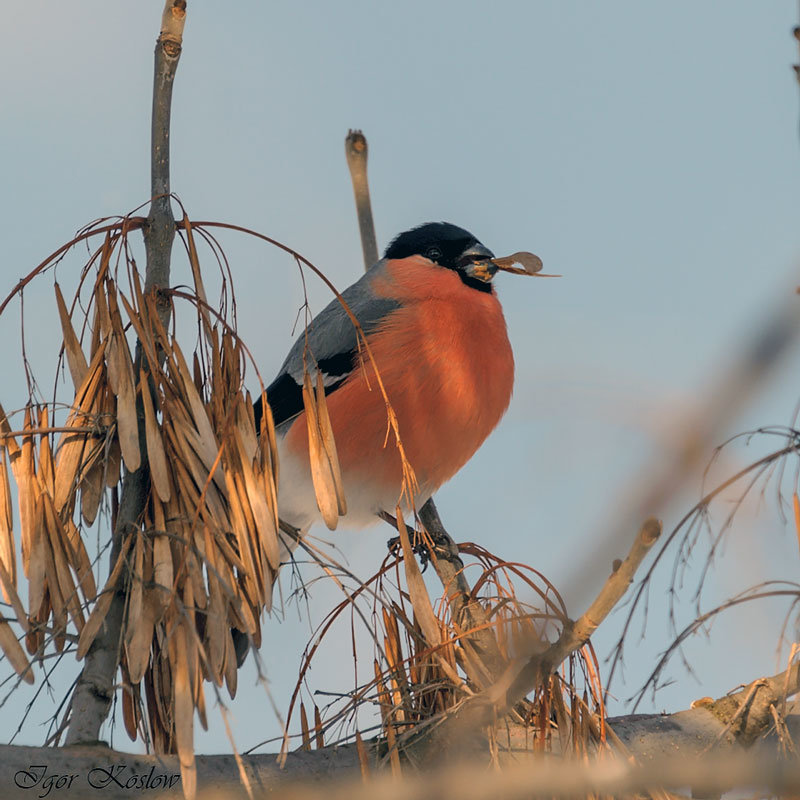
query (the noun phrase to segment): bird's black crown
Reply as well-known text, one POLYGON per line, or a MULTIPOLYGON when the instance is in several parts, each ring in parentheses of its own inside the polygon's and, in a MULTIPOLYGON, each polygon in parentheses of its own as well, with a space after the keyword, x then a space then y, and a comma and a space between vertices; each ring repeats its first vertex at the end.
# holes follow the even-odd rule
POLYGON ((458 260, 465 250, 479 242, 477 238, 467 230, 447 222, 429 222, 399 234, 387 247, 384 257, 390 259, 400 259, 416 255, 426 257, 444 267, 457 270, 458 260))
POLYGON ((491 284, 482 280, 477 280, 469 274, 468 266, 473 260, 492 256, 491 252, 485 248, 473 234, 462 228, 447 222, 429 222, 399 234, 389 245, 383 256, 388 259, 401 259, 416 255, 422 256, 445 268, 454 270, 465 284, 482 292, 492 292, 491 284), (477 246, 478 252, 473 252, 477 246))

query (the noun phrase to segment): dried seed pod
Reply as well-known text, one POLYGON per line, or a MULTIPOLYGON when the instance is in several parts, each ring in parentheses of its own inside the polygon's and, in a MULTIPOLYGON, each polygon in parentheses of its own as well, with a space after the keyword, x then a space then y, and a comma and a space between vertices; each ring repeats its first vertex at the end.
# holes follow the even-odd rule
POLYGON ((540 272, 543 267, 543 262, 538 256, 526 251, 520 251, 505 257, 500 257, 491 259, 492 263, 501 270, 507 271, 516 274, 521 274, 534 275, 540 272), (521 269, 511 266, 516 263, 521 264, 521 269))
POLYGON ((260 538, 261 545, 273 570, 277 570, 280 563, 280 556, 275 519, 270 509, 265 496, 253 473, 252 462, 248 456, 237 426, 233 432, 233 439, 238 450, 241 473, 246 493, 246 498, 249 503, 260 538))
POLYGON ((31 666, 14 632, 4 617, 0 616, 0 648, 5 654, 16 673, 20 675, 26 683, 31 684, 34 682, 34 678, 31 666))
POLYGON ((347 513, 347 509, 340 467, 333 432, 328 413, 323 380, 321 371, 317 370, 316 385, 316 400, 317 416, 322 444, 324 448, 331 471, 338 507, 338 513, 341 517, 347 513))
POLYGON ((329 529, 333 530, 337 527, 339 503, 334 479, 330 462, 324 445, 319 423, 317 402, 312 386, 310 375, 305 371, 302 393, 307 425, 310 463, 312 479, 318 507, 321 513, 323 520, 329 529))
POLYGON ((120 553, 102 592, 97 598, 86 624, 80 634, 76 656, 79 661, 83 659, 101 627, 110 607, 115 590, 134 537, 128 536, 123 543, 120 553))
MULTIPOLYGON (((61 435, 55 456, 54 502, 59 515, 71 503, 84 460, 84 452, 88 436, 84 431, 71 432, 68 430, 61 435)), ((79 428, 85 426, 87 418, 95 407, 99 407, 101 394, 104 390, 105 371, 103 367, 103 358, 105 347, 101 345, 90 364, 84 381, 76 394, 73 408, 66 422, 66 428, 79 428)))
POLYGON ((146 442, 151 478, 153 484, 160 499, 165 503, 169 502, 171 494, 171 483, 162 434, 157 422, 151 394, 144 372, 140 371, 139 389, 141 393, 144 410, 145 422, 146 442))
POLYGON ((187 797, 194 797, 196 789, 196 771, 193 744, 193 713, 194 707, 189 669, 186 636, 183 626, 179 624, 172 638, 175 643, 174 659, 171 659, 174 678, 173 697, 173 707, 175 711, 175 741, 180 763, 183 790, 187 797))
MULTIPOLYGON (((153 572, 154 588, 151 593, 157 603, 158 611, 155 620, 160 620, 171 601, 173 586, 173 565, 170 545, 168 537, 163 534, 156 534, 153 538, 153 572)), ((166 530, 166 526, 162 523, 162 530, 166 530)))
POLYGON ((133 695, 133 688, 128 684, 123 684, 122 689, 122 707, 124 727, 131 741, 136 741, 138 732, 138 703, 133 695))
POLYGON ((81 385, 88 370, 88 364, 72 325, 70 316, 58 283, 55 283, 56 298, 64 339, 64 348, 66 353, 68 366, 76 392, 81 385))
POLYGON ((7 470, 6 448, 0 445, 0 567, 4 568, 0 575, 4 576, 0 582, 0 586, 5 603, 11 603, 10 591, 16 589, 17 579, 16 552, 13 531, 13 512, 9 478, 7 470))
POLYGON ((139 469, 141 462, 138 429, 138 418, 136 410, 136 395, 132 361, 112 283, 107 280, 109 313, 111 318, 112 332, 108 362, 110 379, 112 371, 116 372, 114 393, 117 399, 116 417, 117 421, 117 431, 123 460, 128 470, 134 472, 139 469))

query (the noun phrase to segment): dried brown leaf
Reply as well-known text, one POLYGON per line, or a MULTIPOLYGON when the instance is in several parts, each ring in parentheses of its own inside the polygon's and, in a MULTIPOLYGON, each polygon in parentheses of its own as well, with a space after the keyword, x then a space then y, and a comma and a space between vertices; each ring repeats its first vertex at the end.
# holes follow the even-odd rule
POLYGON ((178 626, 173 633, 175 645, 175 656, 172 666, 174 681, 173 705, 175 716, 175 739, 180 763, 183 789, 186 798, 194 798, 196 791, 196 770, 193 746, 193 712, 194 708, 189 670, 186 636, 182 626, 178 626))
POLYGON ((88 366, 86 359, 74 330, 68 310, 64 301, 60 286, 56 282, 55 287, 56 298, 62 329, 67 360, 74 387, 78 389, 84 381, 88 366))
POLYGON ((224 669, 225 679, 229 695, 231 699, 235 698, 237 690, 238 670, 236 655, 231 633, 229 628, 227 632, 226 644, 225 665, 224 669))
POLYGON ((384 725, 392 775, 396 778, 400 778, 402 774, 393 721, 391 713, 391 701, 383 681, 381 672, 377 661, 374 661, 374 667, 376 678, 376 685, 382 720, 384 725))
MULTIPOLYGON (((214 530, 212 533, 214 542, 227 563, 241 572, 246 571, 246 568, 239 556, 227 540, 224 534, 214 530)), ((219 561, 217 561, 217 569, 221 568, 219 561)))
POLYGON ((225 659, 226 638, 228 634, 227 616, 221 588, 217 579, 211 569, 208 576, 210 599, 204 635, 206 648, 208 654, 211 676, 218 687, 222 684, 225 659))
POLYGON ((36 503, 33 509, 33 539, 29 552, 28 562, 26 568, 26 576, 28 580, 28 607, 31 614, 37 614, 42 604, 45 592, 45 583, 47 572, 44 523, 44 509, 40 498, 36 498, 36 503))
POLYGON ((98 459, 86 471, 80 483, 81 515, 87 525, 92 525, 96 518, 105 489, 104 463, 98 459))
POLYGON ((97 594, 97 590, 92 568, 85 545, 77 528, 71 519, 66 519, 65 530, 72 553, 71 561, 73 569, 77 575, 82 594, 87 602, 93 601, 97 594))
MULTIPOLYGON (((30 554, 35 537, 36 525, 36 504, 38 497, 38 488, 36 484, 33 445, 33 440, 31 436, 23 436, 19 459, 12 459, 12 469, 15 474, 18 490, 21 537, 21 548, 24 572, 28 576, 30 554)), ((31 421, 30 406, 25 409, 23 429, 31 429, 31 421)), ((36 609, 30 606, 32 614, 36 609)))
MULTIPOLYGON (((127 588, 128 604, 125 637, 126 645, 133 639, 136 629, 142 619, 144 586, 145 577, 144 571, 145 548, 143 535, 138 532, 134 534, 135 540, 133 547, 133 554, 131 566, 127 574, 128 590, 127 588)), ((131 661, 130 656, 128 660, 130 668, 131 661)), ((138 678, 134 682, 138 682, 138 678)))
POLYGON ((399 536, 402 547, 404 567, 408 587, 415 616, 419 623, 428 645, 432 647, 441 644, 441 634, 440 627, 429 598, 428 592, 415 558, 408 533, 400 507, 396 509, 399 536))
MULTIPOLYGON (((52 554, 52 561, 58 586, 58 592, 63 602, 62 608, 66 608, 76 628, 80 632, 84 625, 84 616, 69 566, 70 562, 66 549, 68 542, 67 535, 60 519, 56 514, 52 499, 49 495, 42 495, 45 529, 48 536, 48 547, 52 554)), ((52 581, 52 576, 48 574, 48 579, 52 581)))
MULTIPOLYGON (((56 650, 62 652, 64 644, 64 634, 67 622, 66 601, 59 584, 54 555, 45 523, 40 540, 45 566, 45 580, 46 592, 43 600, 42 607, 37 615, 37 619, 42 622, 46 622, 48 614, 44 609, 48 607, 52 613, 53 639, 56 650)), ((43 520, 45 517, 45 506, 42 502, 43 520)))
POLYGON ((110 378, 112 370, 111 363, 115 363, 116 377, 116 389, 114 393, 117 399, 117 431, 123 460, 128 470, 134 473, 141 465, 141 454, 139 442, 138 421, 136 410, 136 395, 133 365, 119 310, 117 306, 115 293, 109 288, 108 301, 113 333, 112 333, 108 363, 110 378))
POLYGON ((276 486, 279 481, 279 470, 277 442, 274 426, 274 420, 270 405, 267 400, 266 391, 262 391, 261 395, 262 407, 262 414, 259 433, 262 449, 264 445, 265 436, 269 445, 269 456, 271 464, 271 473, 276 486))
POLYGON ((198 312, 203 320, 205 329, 210 331, 211 327, 208 311, 205 307, 207 303, 207 299, 203 281, 195 242, 191 223, 186 214, 184 212, 183 219, 183 225, 186 236, 189 261, 191 267, 195 289, 197 296, 200 301, 198 305, 198 312))
MULTIPOLYGON (((159 611, 155 620, 160 620, 171 601, 173 586, 173 564, 169 538, 163 534, 156 534, 153 538, 153 572, 154 588, 151 593, 157 602, 159 611)), ((165 525, 161 530, 167 530, 165 525)))
MULTIPOLYGON (((54 498, 57 511, 61 514, 72 496, 83 462, 83 456, 87 440, 87 434, 80 432, 72 433, 68 431, 61 435, 56 453, 54 498)), ((101 346, 95 354, 90 364, 84 381, 76 394, 73 408, 66 422, 66 427, 79 427, 86 425, 86 417, 95 407, 99 407, 99 393, 102 387, 102 380, 104 375, 103 358, 105 348, 101 346)))
MULTIPOLYGON (((103 347, 108 349, 108 381, 115 395, 117 391, 118 368, 117 361, 117 355, 112 348, 108 348, 108 343, 112 333, 111 319, 104 287, 104 281, 98 281, 94 295, 96 310, 96 329, 99 330, 100 338, 103 347)), ((97 356, 95 351, 92 355, 92 361, 97 356)))
POLYGON ((303 702, 301 700, 300 707, 301 733, 302 739, 302 744, 301 749, 305 751, 311 751, 311 742, 310 733, 306 710, 303 702))
POLYGON ((254 419, 252 415, 252 406, 248 392, 244 395, 238 393, 233 401, 235 404, 235 414, 236 426, 243 446, 244 452, 251 463, 260 456, 258 437, 254 424, 254 419))
POLYGON ((108 444, 105 461, 105 479, 107 488, 112 488, 119 483, 122 460, 122 456, 118 438, 114 436, 108 444))
MULTIPOLYGON (((192 475, 199 490, 205 486, 209 472, 213 469, 213 480, 216 487, 225 496, 225 483, 219 463, 218 456, 218 445, 213 431, 209 434, 201 434, 188 418, 171 412, 170 419, 175 435, 174 440, 177 445, 178 453, 182 456, 187 468, 192 475), (193 454, 198 457, 194 459, 193 454)), ((209 432, 211 428, 209 423, 209 432)))
POLYGON ((9 435, 12 431, 11 426, 1 404, 0 404, 0 433, 4 433, 3 444, 7 448, 12 466, 12 470, 15 458, 19 455, 20 449, 19 445, 14 436, 9 435))
POLYGON ((136 684, 142 679, 149 664, 151 649, 156 618, 160 611, 157 600, 151 590, 144 594, 142 602, 142 609, 140 617, 134 621, 132 630, 129 616, 129 626, 126 632, 125 649, 131 681, 136 684))
POLYGON ((143 310, 140 315, 127 299, 124 294, 120 291, 119 298, 125 309, 126 313, 141 344, 145 355, 152 369, 159 364, 155 347, 146 315, 146 304, 137 302, 137 307, 143 310))
POLYGON ((251 600, 258 600, 261 593, 258 589, 260 584, 259 577, 261 572, 257 565, 252 548, 252 540, 245 519, 244 513, 239 500, 239 496, 235 481, 232 475, 227 470, 224 477, 228 483, 228 496, 231 515, 231 527, 237 539, 239 555, 244 564, 245 568, 243 575, 245 579, 245 586, 251 600))
POLYGON ((177 343, 173 341, 172 345, 174 358, 177 365, 183 388, 182 398, 190 409, 193 421, 201 440, 207 443, 207 447, 213 450, 215 459, 218 447, 216 436, 211 425, 206 408, 194 384, 193 379, 182 352, 177 343))
POLYGON ((77 660, 82 660, 88 651, 103 623, 110 607, 113 596, 129 551, 133 542, 133 536, 128 536, 123 543, 120 553, 102 592, 98 595, 87 622, 80 634, 76 656, 77 660))
POLYGON ((137 729, 138 716, 137 711, 137 704, 133 694, 132 687, 123 684, 122 691, 122 707, 124 727, 131 741, 136 741, 138 732, 137 729))
POLYGON ((6 587, 8 583, 12 590, 16 588, 17 580, 16 550, 13 534, 13 512, 10 487, 10 482, 7 470, 6 449, 0 444, 0 567, 2 567, 6 577, 2 582, 2 589, 3 597, 6 603, 12 602, 6 587))
MULTIPOLYGON (((50 437, 47 435, 41 435, 40 442, 38 468, 37 476, 40 487, 53 496, 54 492, 54 473, 55 469, 52 451, 50 445, 50 437)), ((46 406, 41 406, 39 410, 37 424, 38 428, 45 429, 48 427, 48 415, 46 406)))
POLYGON ((302 394, 307 424, 310 463, 312 478, 317 504, 324 522, 330 530, 334 530, 338 523, 338 501, 331 466, 322 439, 319 426, 317 406, 309 374, 305 371, 302 394))
POLYGON ((7 601, 12 607, 16 616, 16 620, 22 627, 26 633, 28 630, 28 618, 14 583, 11 578, 3 563, 0 560, 0 585, 3 589, 3 594, 7 601))
POLYGON ((203 682, 204 676, 198 671, 197 677, 195 681, 194 694, 194 700, 197 713, 201 725, 206 732, 208 730, 205 697, 203 682))
POLYGON ((247 454, 245 446, 241 438, 238 426, 233 433, 233 437, 238 450, 246 494, 255 522, 263 549, 269 563, 273 570, 277 571, 280 561, 280 553, 274 516, 267 502, 265 495, 255 477, 253 470, 251 458, 247 454))
POLYGON ((314 704, 315 730, 315 745, 318 750, 324 748, 324 740, 322 722, 319 708, 314 704))
POLYGON ((193 598, 193 605, 190 606, 191 610, 195 608, 204 609, 207 607, 208 598, 205 589, 202 570, 194 553, 190 551, 186 556, 186 564, 192 588, 193 598))
POLYGON ((33 684, 34 678, 31 666, 16 636, 5 618, 0 615, 0 646, 14 670, 21 676, 26 683, 33 684))
POLYGON ((359 731, 356 730, 355 735, 357 751, 361 770, 362 780, 365 782, 369 780, 371 776, 371 771, 369 763, 367 751, 359 731))
POLYGON ((338 513, 341 517, 347 513, 347 509, 341 472, 333 431, 327 409, 322 372, 317 369, 316 390, 316 400, 317 414, 321 440, 326 453, 331 473, 338 506, 338 513))
POLYGON ((160 499, 165 503, 169 502, 171 494, 171 484, 162 435, 157 422, 150 390, 144 372, 140 372, 140 389, 144 407, 146 442, 152 482, 160 499))

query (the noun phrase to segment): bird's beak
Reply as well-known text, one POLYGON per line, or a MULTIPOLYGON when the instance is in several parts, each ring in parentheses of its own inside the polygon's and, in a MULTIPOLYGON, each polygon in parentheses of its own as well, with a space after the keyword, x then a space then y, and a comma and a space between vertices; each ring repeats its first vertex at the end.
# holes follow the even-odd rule
POLYGON ((458 267, 468 276, 486 283, 490 282, 496 273, 498 268, 493 262, 494 254, 487 248, 480 243, 476 243, 464 251, 458 261, 458 267))

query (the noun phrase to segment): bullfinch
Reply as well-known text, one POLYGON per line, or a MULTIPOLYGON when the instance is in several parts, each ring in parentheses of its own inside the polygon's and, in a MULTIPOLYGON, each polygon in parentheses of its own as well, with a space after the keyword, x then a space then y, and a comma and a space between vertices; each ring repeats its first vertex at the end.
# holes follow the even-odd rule
MULTIPOLYGON (((431 222, 402 233, 389 244, 383 257, 341 295, 360 323, 397 420, 400 439, 418 485, 412 504, 417 509, 467 462, 499 422, 510 402, 514 376, 514 362, 503 313, 491 281, 496 271, 492 252, 467 230, 446 222, 431 222)), ((294 344, 266 394, 275 422, 279 454, 279 517, 304 532, 321 518, 312 481, 302 389, 305 368, 315 381, 320 371, 338 454, 347 509, 343 524, 359 528, 376 521, 381 512, 395 513, 404 485, 401 457, 388 425, 386 402, 375 381, 374 368, 359 346, 357 330, 337 298, 316 315, 294 344)), ((255 405, 257 429, 263 412, 260 398, 255 405)))

